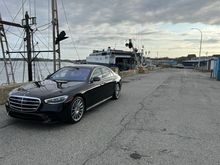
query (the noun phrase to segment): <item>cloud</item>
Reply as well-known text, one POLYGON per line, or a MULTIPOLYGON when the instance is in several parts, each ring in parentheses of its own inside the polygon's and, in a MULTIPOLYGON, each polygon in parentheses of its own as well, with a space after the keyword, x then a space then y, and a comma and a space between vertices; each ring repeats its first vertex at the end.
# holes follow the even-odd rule
MULTIPOLYGON (((220 11, 220 0, 73 0, 60 0, 58 3, 58 8, 60 31, 65 30, 69 38, 62 43, 66 53, 72 54, 74 47, 80 48, 79 54, 82 48, 88 51, 81 52, 86 55, 94 49, 101 49, 116 45, 123 50, 125 42, 130 38, 141 44, 145 44, 145 48, 160 49, 160 48, 172 50, 172 44, 174 48, 182 47, 186 50, 190 48, 190 44, 194 44, 199 43, 199 33, 189 32, 192 27, 197 27, 203 29, 204 38, 203 42, 209 44, 209 45, 218 43, 217 31, 219 31, 220 18, 217 13, 220 11), (212 31, 206 35, 204 31, 207 26, 211 26, 215 28, 208 30, 212 31), (69 19, 67 23, 65 18, 69 19), (189 38, 191 36, 196 39, 189 38)), ((46 1, 36 1, 36 8, 34 8, 34 0, 25 1, 24 11, 31 9, 31 14, 37 13, 37 27, 51 22, 51 8, 50 0, 46 1)), ((0 1, 2 17, 6 20, 11 21, 21 7, 21 0, 11 0, 9 1, 4 0, 0 1)), ((51 32, 49 35, 47 30, 41 32, 42 34, 37 33, 38 36, 46 36, 42 39, 47 45, 47 40, 51 40, 51 32)), ((14 21, 20 24, 22 16, 21 11, 14 21)), ((18 39, 10 39, 10 42, 16 41, 18 39)), ((40 47, 40 41, 36 39, 39 43, 40 47)))
POLYGON ((65 0, 64 5, 67 10, 68 16, 74 24, 93 24, 98 25, 103 23, 107 23, 112 25, 121 23, 127 21, 135 23, 156 23, 160 22, 183 23, 187 22, 190 23, 194 23, 199 22, 207 24, 220 24, 220 19, 217 14, 219 10, 220 1, 215 0, 211 1, 203 0, 153 0, 110 0, 106 1, 100 0, 74 0, 76 1, 69 0, 65 0))
MULTIPOLYGON (((206 39, 208 40, 203 40, 203 43, 212 44, 220 43, 219 42, 219 40, 215 39, 206 39)), ((200 39, 185 39, 184 41, 196 43, 199 43, 200 41, 200 39)))
MULTIPOLYGON (((60 18, 61 25, 64 26, 65 24, 65 12, 71 25, 71 26, 84 25, 82 26, 91 25, 98 25, 106 23, 110 25, 120 24, 124 22, 130 22, 134 24, 156 23, 160 22, 181 23, 195 23, 200 22, 206 24, 220 24, 220 18, 217 13, 219 12, 220 8, 220 1, 216 0, 209 1, 205 0, 137 0, 73 0, 63 0, 58 2, 58 7, 60 18)), ((44 21, 48 21, 48 16, 51 12, 50 5, 50 1, 45 1, 43 4, 42 1, 36 1, 36 8, 34 8, 34 3, 30 0, 31 4, 30 7, 27 1, 24 6, 24 10, 32 9, 32 15, 36 11, 39 17, 38 20, 40 22, 44 21)), ((15 15, 18 10, 22 5, 20 0, 12 0, 10 1, 2 0, 1 5, 2 15, 9 19, 15 15), (8 12, 7 7, 9 10, 8 12)))

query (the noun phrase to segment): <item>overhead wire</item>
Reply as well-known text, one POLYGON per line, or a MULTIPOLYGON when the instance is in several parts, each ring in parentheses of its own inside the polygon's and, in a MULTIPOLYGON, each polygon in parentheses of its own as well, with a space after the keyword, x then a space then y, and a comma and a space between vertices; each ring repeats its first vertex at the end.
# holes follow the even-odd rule
POLYGON ((42 80, 44 76, 43 75, 42 70, 41 72, 40 61, 38 64, 39 75, 40 73, 40 79, 38 80, 42 80))
POLYGON ((52 22, 51 24, 48 24, 50 25, 45 28, 43 29, 38 30, 40 29, 36 29, 39 31, 43 31, 48 29, 52 26, 52 22))
POLYGON ((2 73, 4 69, 4 64, 3 67, 1 68, 0 75, 2 73))
MULTIPOLYGON (((43 68, 47 68, 46 69, 49 74, 52 72, 50 72, 48 67, 46 63, 46 60, 44 63, 45 67, 43 68)), ((40 51, 40 48, 38 44, 37 45, 37 46, 40 51)), ((44 58, 42 55, 41 53, 41 57, 44 58)))
POLYGON ((21 18, 24 18, 24 0, 22 0, 22 7, 21 5, 22 11, 22 15, 23 17, 21 18))
MULTIPOLYGON (((8 30, 7 32, 14 35, 15 36, 20 38, 22 37, 17 34, 13 32, 8 30)), ((22 32, 21 31, 21 33, 22 33, 22 32)))
MULTIPOLYGON (((21 37, 24 31, 25 30, 21 31, 18 27, 18 31, 20 32, 20 35, 17 35, 16 33, 9 31, 9 30, 11 26, 10 26, 6 29, 5 33, 10 33, 16 36, 17 38, 18 36, 18 38, 13 48, 9 45, 11 44, 8 44, 8 45, 11 50, 14 50, 21 38, 25 38, 23 37, 21 37)), ((16 14, 14 18, 13 18, 11 13, 7 6, 7 5, 4 0, 3 1, 3 2, 5 6, 8 11, 8 12, 12 19, 12 22, 14 22, 14 21, 17 17, 21 10, 22 8, 23 10, 23 6, 26 1, 26 0, 22 2, 22 6, 21 7, 16 14)), ((15 72, 17 67, 17 63, 19 62, 15 61, 12 63, 13 71, 14 74, 15 72)), ((21 44, 20 48, 22 46, 22 42, 21 44)), ((16 58, 18 57, 18 53, 16 57, 16 58)), ((4 70, 4 67, 3 68, 4 70)))
POLYGON ((36 0, 34 0, 34 16, 35 18, 37 13, 36 8, 36 0))
POLYGON ((52 24, 51 22, 44 24, 37 27, 37 29, 38 29, 45 26, 52 24))
MULTIPOLYGON (((14 22, 20 12, 23 8, 25 3, 26 3, 27 0, 24 0, 22 3, 21 7, 20 8, 12 20, 12 22, 14 22)), ((10 28, 11 26, 10 26, 6 29, 6 33, 10 28)))
POLYGON ((29 4, 28 2, 29 6, 29 10, 30 16, 32 14, 31 5, 31 0, 29 0, 29 4))
MULTIPOLYGON (((9 45, 11 44, 8 44, 9 48, 12 50, 14 50, 15 49, 17 45, 21 38, 22 39, 24 38, 24 30, 20 33, 21 34, 17 36, 18 38, 13 48, 9 45), (20 36, 22 36, 23 34, 23 37, 20 36)), ((23 41, 24 40, 22 40, 22 41, 23 41)))
MULTIPOLYGON (((39 62, 37 57, 36 57, 34 65, 35 69, 34 67, 35 71, 35 80, 38 79, 39 81, 39 77, 38 64, 39 62)), ((39 51, 40 51, 40 48, 38 44, 35 46, 37 46, 39 51)), ((34 40, 35 42, 35 38, 33 38, 34 40)))
POLYGON ((66 12, 64 5, 63 0, 61 0, 63 11, 64 9, 64 14, 65 18, 68 28, 69 32, 71 36, 72 37, 70 37, 73 45, 78 58, 80 61, 80 58, 77 50, 76 47, 75 41, 73 39, 72 33, 69 25, 67 17, 66 12))
POLYGON ((12 19, 13 19, 13 17, 8 7, 7 8, 7 3, 6 5, 5 0, 2 0, 3 3, 7 11, 12 19))
MULTIPOLYGON (((18 61, 13 61, 12 65, 13 69, 13 73, 15 74, 17 70, 17 66, 21 66, 16 64, 18 64, 18 61)), ((24 44, 24 40, 21 41, 23 42, 21 42, 19 47, 18 50, 20 50, 24 44)), ((18 39, 15 46, 14 45, 14 50, 15 48, 16 47, 18 42, 20 39, 18 39)), ((18 58, 19 54, 18 55, 17 53, 16 58, 18 58)), ((23 32, 23 38, 25 34, 23 32)))
MULTIPOLYGON (((42 38, 38 37, 39 36, 35 33, 36 38, 46 47, 47 47, 48 51, 50 48, 46 45, 48 44, 44 44, 46 43, 40 39, 42 38)), ((39 32, 40 35, 42 35, 40 31, 35 31, 38 32, 39 32)), ((52 49, 52 48, 51 47, 51 49, 52 49)))
MULTIPOLYGON (((43 64, 43 68, 47 68, 46 69, 48 73, 48 74, 52 74, 51 73, 49 70, 47 63, 47 61, 42 61, 41 65, 42 64, 43 64)), ((43 58, 44 58, 42 55, 40 56, 43 58)))
MULTIPOLYGON (((8 30, 12 27, 11 26, 7 26, 9 27, 5 30, 5 33, 9 33, 15 35, 17 38, 18 36, 18 38, 13 48, 12 48, 10 44, 8 44, 9 48, 12 50, 14 50, 21 38, 24 39, 20 36, 23 34, 23 30, 22 32, 18 27, 18 31, 20 32, 20 35, 18 35, 15 33, 11 31, 8 30)), ((6 0, 3 0, 4 5, 10 16, 12 20, 13 23, 14 21, 17 17, 23 7, 23 6, 26 1, 26 0, 22 2, 22 6, 21 7, 18 11, 14 17, 12 15, 5 1, 6 0)), ((15 73, 17 65, 17 61, 15 61, 12 63, 12 67, 14 68, 12 68, 14 73, 15 73)), ((18 55, 18 53, 16 57, 17 59, 18 55)), ((22 47, 22 44, 21 45, 22 47)), ((3 68, 4 70, 4 67, 3 68)))
MULTIPOLYGON (((48 5, 47 3, 48 7, 48 14, 47 12, 48 16, 47 14, 48 19, 48 23, 49 21, 52 25, 52 22, 50 20, 50 14, 51 10, 50 5, 50 0, 48 0, 48 5)), ((50 42, 50 38, 49 27, 47 32, 49 33, 47 33, 48 35, 47 37, 48 41, 47 43, 49 48, 50 43, 49 40, 50 42)), ((47 54, 47 58, 49 58, 49 51, 47 54)))

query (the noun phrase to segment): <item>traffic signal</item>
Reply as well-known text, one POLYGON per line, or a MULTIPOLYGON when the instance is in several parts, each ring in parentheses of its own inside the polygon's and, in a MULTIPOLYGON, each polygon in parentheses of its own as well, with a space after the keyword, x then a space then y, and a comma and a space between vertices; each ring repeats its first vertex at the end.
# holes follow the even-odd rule
POLYGON ((57 38, 56 39, 55 44, 57 44, 61 41, 69 37, 66 37, 66 35, 65 31, 61 31, 57 38))
POLYGON ((129 49, 133 48, 133 45, 131 39, 129 39, 129 43, 126 43, 125 46, 128 47, 129 47, 129 49))

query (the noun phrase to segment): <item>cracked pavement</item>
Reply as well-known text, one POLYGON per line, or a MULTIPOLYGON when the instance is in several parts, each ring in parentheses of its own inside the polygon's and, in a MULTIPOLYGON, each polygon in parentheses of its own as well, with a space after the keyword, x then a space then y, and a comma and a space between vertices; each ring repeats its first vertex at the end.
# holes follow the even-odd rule
POLYGON ((209 79, 209 75, 205 73, 196 72, 192 70, 165 69, 159 71, 138 75, 124 79, 122 94, 119 100, 113 101, 111 100, 101 105, 86 113, 83 119, 78 124, 70 125, 61 123, 49 124, 43 124, 34 122, 18 120, 9 118, 6 114, 3 106, 0 106, 0 164, 4 165, 19 164, 57 164, 61 165, 76 164, 90 165, 124 164, 128 165, 141 164, 170 165, 174 164, 183 165, 189 164, 192 165, 203 164, 205 165, 220 164, 220 104, 219 100, 220 96, 220 82, 209 79))

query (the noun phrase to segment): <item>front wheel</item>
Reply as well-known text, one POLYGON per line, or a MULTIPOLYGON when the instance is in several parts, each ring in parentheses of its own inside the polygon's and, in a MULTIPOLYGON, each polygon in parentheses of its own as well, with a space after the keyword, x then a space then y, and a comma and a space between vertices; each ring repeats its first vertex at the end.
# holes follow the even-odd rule
POLYGON ((66 118, 67 122, 74 123, 79 122, 83 116, 85 108, 85 104, 83 98, 79 96, 77 96, 77 98, 76 96, 72 102, 71 107, 67 110, 67 114, 66 118))
POLYGON ((121 87, 120 87, 119 83, 116 83, 114 88, 113 99, 118 99, 120 96, 121 91, 121 87))

